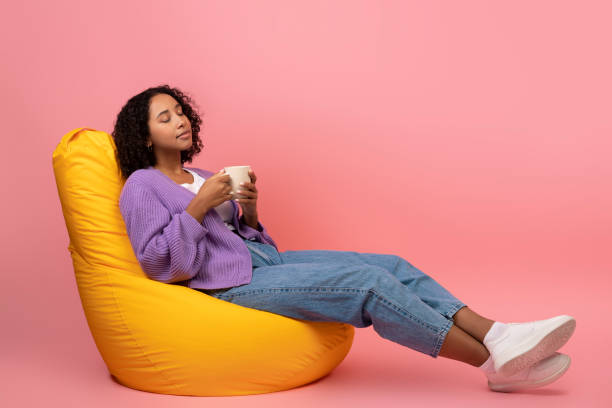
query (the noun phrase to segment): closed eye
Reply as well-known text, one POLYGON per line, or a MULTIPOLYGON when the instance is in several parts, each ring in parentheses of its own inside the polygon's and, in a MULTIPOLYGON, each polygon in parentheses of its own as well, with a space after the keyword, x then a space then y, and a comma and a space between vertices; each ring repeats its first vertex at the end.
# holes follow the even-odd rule
MULTIPOLYGON (((179 116, 183 116, 185 114, 182 112, 177 112, 178 117, 179 116)), ((169 122, 169 119, 165 120, 162 120, 163 123, 165 123, 169 122)))
MULTIPOLYGON (((175 106, 175 108, 179 108, 180 110, 176 114, 183 115, 181 107, 181 105, 177 103, 175 106)), ((168 110, 165 110, 161 112, 155 117, 159 118, 162 114, 167 114, 168 112, 168 110)))

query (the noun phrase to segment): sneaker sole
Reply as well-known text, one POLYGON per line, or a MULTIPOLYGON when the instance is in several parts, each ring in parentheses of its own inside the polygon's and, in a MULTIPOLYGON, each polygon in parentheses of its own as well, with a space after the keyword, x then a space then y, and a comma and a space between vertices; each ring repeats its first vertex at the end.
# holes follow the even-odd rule
POLYGON ((566 363, 557 372, 546 378, 542 379, 538 381, 523 381, 515 383, 509 384, 494 384, 489 381, 488 384, 489 388, 493 391, 502 392, 509 392, 540 387, 551 383, 555 381, 563 375, 568 369, 572 360, 566 355, 566 363))
POLYGON ((545 358, 550 356, 567 342, 574 332, 576 325, 575 319, 567 316, 566 321, 557 327, 545 336, 539 341, 534 344, 533 342, 526 343, 520 346, 524 350, 516 357, 508 361, 498 369, 501 374, 511 376, 545 358))

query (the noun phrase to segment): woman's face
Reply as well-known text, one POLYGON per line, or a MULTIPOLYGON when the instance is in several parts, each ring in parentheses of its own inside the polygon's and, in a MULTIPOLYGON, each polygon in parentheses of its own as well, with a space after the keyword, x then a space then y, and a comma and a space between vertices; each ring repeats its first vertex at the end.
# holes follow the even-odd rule
POLYGON ((181 105, 170 95, 161 93, 156 95, 151 98, 149 106, 149 118, 148 122, 150 137, 148 141, 148 145, 152 144, 154 152, 161 153, 161 152, 180 151, 189 149, 192 145, 192 134, 191 125, 189 120, 182 111, 181 105))

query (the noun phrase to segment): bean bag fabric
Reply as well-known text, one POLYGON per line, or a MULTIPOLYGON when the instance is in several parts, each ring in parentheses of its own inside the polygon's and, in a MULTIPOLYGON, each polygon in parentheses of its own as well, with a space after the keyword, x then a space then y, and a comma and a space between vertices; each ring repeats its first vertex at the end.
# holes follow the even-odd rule
POLYGON ((65 134, 53 153, 53 167, 62 209, 70 239, 68 249, 71 255, 80 297, 87 321, 97 347, 112 376, 120 383, 130 388, 162 394, 214 396, 257 394, 285 390, 311 382, 329 373, 343 360, 352 345, 355 327, 343 323, 305 321, 236 305, 183 286, 163 283, 149 279, 142 270, 133 252, 117 203, 123 183, 115 156, 116 148, 112 136, 105 132, 84 128, 77 128, 65 134))

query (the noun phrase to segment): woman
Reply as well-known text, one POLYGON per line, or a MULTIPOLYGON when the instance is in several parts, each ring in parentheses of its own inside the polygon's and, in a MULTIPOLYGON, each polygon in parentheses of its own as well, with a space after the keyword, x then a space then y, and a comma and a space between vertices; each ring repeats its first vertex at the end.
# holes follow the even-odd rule
POLYGON ((513 391, 545 385, 557 380, 569 367, 570 357, 555 351, 567 342, 575 327, 575 319, 565 315, 534 322, 505 324, 482 317, 427 275, 397 255, 319 250, 289 251, 279 252, 276 244, 258 219, 256 175, 250 170, 251 182, 244 183, 236 198, 231 196, 230 177, 222 170, 216 173, 186 166, 203 147, 199 135, 201 120, 188 96, 177 89, 165 85, 146 90, 130 99, 118 114, 113 133, 121 172, 126 181, 120 197, 120 208, 133 249, 144 271, 151 279, 186 286, 223 300, 244 306, 305 320, 346 322, 356 327, 372 326, 380 336, 434 357, 441 356, 457 360, 480 368, 488 379, 489 388, 494 391, 513 391))

